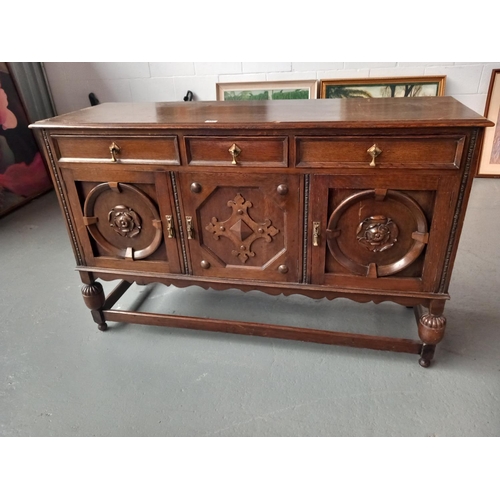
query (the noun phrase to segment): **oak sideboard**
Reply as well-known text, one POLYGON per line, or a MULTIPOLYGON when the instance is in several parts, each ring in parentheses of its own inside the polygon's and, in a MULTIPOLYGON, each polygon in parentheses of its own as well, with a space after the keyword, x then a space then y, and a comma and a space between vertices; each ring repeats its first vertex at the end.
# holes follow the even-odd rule
POLYGON ((445 332, 444 307, 472 183, 476 171, 484 128, 493 124, 451 97, 223 102, 106 103, 32 124, 50 169, 82 282, 82 296, 100 330, 106 330, 108 321, 158 325, 290 339, 418 354, 420 366, 428 367, 445 332), (358 302, 390 301, 415 309, 417 326, 414 339, 350 333, 266 324, 112 309, 133 282, 224 289, 257 290, 274 295, 300 294, 313 298, 348 298, 358 302), (121 280, 106 298, 100 280, 121 280))

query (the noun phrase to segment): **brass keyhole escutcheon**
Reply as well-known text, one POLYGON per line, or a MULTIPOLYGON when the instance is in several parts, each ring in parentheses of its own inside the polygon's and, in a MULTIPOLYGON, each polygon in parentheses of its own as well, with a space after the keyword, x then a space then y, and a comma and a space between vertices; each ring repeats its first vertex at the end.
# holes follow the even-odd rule
POLYGON ((116 162, 117 161, 116 154, 118 154, 120 153, 120 149, 118 145, 114 142, 110 145, 109 150, 111 154, 111 160, 112 162, 116 162))
POLYGON ((237 165, 236 157, 241 153, 241 149, 235 144, 234 144, 229 148, 228 152, 229 151, 232 157, 232 161, 231 164, 233 165, 237 165))
POLYGON ((382 152, 382 150, 378 148, 376 144, 372 145, 367 151, 367 152, 372 158, 372 160, 369 165, 371 167, 375 167, 376 165, 375 158, 379 156, 382 152))

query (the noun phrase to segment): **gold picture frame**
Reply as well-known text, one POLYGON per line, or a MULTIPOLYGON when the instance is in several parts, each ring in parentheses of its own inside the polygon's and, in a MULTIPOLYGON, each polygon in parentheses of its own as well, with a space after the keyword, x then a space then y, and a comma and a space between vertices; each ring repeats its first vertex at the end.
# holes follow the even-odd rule
POLYGON ((326 79, 320 81, 320 98, 326 99, 337 98, 373 98, 390 97, 388 98, 431 96, 443 96, 445 93, 446 75, 439 75, 437 76, 399 77, 381 78, 345 79, 326 79))
POLYGON ((500 69, 493 69, 491 77, 486 102, 484 116, 496 124, 495 126, 486 128, 485 130, 478 171, 476 177, 485 177, 500 178, 500 127, 497 126, 500 121, 500 69))
POLYGON ((232 82, 216 83, 216 95, 218 101, 235 100, 243 101, 252 100, 272 100, 295 99, 316 99, 318 91, 318 80, 294 80, 286 81, 232 82))

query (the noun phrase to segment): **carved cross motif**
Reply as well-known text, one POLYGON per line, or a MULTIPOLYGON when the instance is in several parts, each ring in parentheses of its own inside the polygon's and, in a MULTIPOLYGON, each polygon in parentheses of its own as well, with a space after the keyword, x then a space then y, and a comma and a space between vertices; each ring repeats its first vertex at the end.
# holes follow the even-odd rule
POLYGON ((232 208, 233 212, 230 218, 225 221, 221 222, 215 217, 211 218, 211 223, 204 228, 212 233, 216 240, 223 236, 231 240, 238 250, 232 250, 232 254, 238 257, 241 262, 245 263, 249 257, 254 257, 255 253, 251 251, 251 246, 256 239, 263 238, 267 242, 271 242, 273 236, 279 233, 279 229, 272 226, 272 222, 268 219, 260 223, 253 220, 248 213, 248 209, 253 206, 251 202, 244 199, 242 195, 238 193, 234 199, 227 202, 227 206, 232 208))

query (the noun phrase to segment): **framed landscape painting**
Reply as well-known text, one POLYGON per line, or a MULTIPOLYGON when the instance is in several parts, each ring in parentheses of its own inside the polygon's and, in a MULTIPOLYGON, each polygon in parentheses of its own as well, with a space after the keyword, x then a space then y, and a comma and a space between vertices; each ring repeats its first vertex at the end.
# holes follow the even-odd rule
POLYGON ((302 80, 304 81, 252 82, 216 83, 217 101, 224 101, 273 100, 296 99, 316 99, 317 95, 317 86, 318 84, 316 80, 302 80))
POLYGON ((320 98, 375 98, 394 97, 394 98, 405 97, 443 96, 445 91, 446 76, 424 76, 422 77, 405 77, 383 78, 350 79, 342 80, 321 80, 320 85, 320 98))
POLYGON ((478 170, 477 177, 500 177, 500 128, 498 124, 500 120, 500 69, 494 69, 492 72, 485 108, 484 116, 496 124, 495 126, 486 128, 485 132, 480 161, 478 170))

